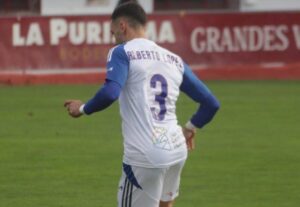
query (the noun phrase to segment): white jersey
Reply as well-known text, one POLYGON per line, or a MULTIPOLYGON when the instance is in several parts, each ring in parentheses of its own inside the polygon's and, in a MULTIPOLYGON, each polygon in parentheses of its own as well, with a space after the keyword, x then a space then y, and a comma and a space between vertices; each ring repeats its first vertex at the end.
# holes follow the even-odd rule
POLYGON ((180 92, 179 88, 182 82, 184 69, 183 62, 179 56, 159 46, 150 40, 141 38, 134 39, 116 47, 111 50, 108 58, 107 73, 107 79, 115 80, 123 86, 119 99, 121 118, 122 116, 122 132, 124 140, 124 153, 123 162, 130 165, 153 168, 167 167, 186 159, 187 155, 187 149, 185 139, 176 117, 176 102, 180 92), (120 76, 126 76, 121 81, 120 76))

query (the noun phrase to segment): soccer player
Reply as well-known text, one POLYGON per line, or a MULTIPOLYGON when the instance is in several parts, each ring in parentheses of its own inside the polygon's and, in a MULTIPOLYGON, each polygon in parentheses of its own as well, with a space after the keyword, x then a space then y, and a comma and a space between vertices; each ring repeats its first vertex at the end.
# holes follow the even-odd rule
POLYGON ((188 65, 177 55, 159 46, 152 41, 146 39, 145 34, 146 15, 143 9, 137 3, 127 3, 119 6, 115 9, 111 17, 112 21, 112 33, 116 40, 117 45, 110 50, 107 60, 107 71, 105 83, 96 94, 85 104, 79 100, 65 100, 65 106, 72 117, 78 117, 103 110, 119 98, 120 111, 122 119, 122 133, 124 141, 123 172, 120 180, 118 196, 118 207, 172 207, 174 200, 178 195, 181 172, 187 157, 187 149, 194 149, 194 136, 197 128, 201 128, 209 122, 214 116, 219 107, 219 102, 211 92, 193 73, 188 65), (200 104, 199 108, 183 128, 178 125, 176 114, 176 102, 180 91, 184 92, 192 99, 200 104))

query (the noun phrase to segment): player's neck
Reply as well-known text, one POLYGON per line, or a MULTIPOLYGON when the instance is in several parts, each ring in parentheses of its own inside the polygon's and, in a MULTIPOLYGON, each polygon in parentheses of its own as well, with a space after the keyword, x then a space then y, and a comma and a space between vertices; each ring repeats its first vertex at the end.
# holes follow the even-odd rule
POLYGON ((129 32, 128 32, 127 36, 126 40, 127 38, 127 41, 129 41, 133 39, 140 38, 146 38, 146 33, 144 28, 138 28, 140 29, 132 30, 129 32))

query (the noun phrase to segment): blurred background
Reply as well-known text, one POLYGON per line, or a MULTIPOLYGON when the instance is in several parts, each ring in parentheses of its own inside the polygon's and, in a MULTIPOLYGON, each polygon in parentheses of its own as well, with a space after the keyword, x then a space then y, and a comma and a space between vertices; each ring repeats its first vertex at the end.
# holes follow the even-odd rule
MULTIPOLYGON (((147 34, 148 38, 180 55, 184 60, 190 64, 197 74, 201 74, 203 79, 298 79, 300 75, 298 70, 300 50, 300 27, 298 23, 300 4, 299 0, 145 0, 134 1, 140 3, 148 14, 147 34)), ((0 45, 0 83, 16 84, 41 82, 39 83, 47 83, 55 81, 64 83, 85 82, 94 83, 104 79, 106 53, 114 44, 114 40, 110 33, 110 15, 117 5, 129 0, 5 0, 0 0, 0 30, 1 34, 0 45), (82 74, 79 79, 71 76, 78 73, 82 74)))
MULTIPOLYGON (((143 0, 138 0, 138 1, 148 13, 174 11, 184 10, 193 11, 210 11, 214 10, 219 11, 265 11, 288 10, 298 10, 300 7, 300 2, 296 0, 288 0, 284 1, 278 0, 143 0)), ((0 0, 0 8, 1 15, 49 15, 80 14, 110 14, 118 3, 127 1, 113 0, 71 0, 73 1, 65 0, 0 0)))
MULTIPOLYGON (((281 1, 277 0, 140 0, 135 2, 140 3, 148 14, 147 34, 148 38, 180 55, 184 60, 190 64, 197 74, 201 74, 204 79, 299 79, 300 26, 298 22, 299 17, 300 1, 294 0, 281 1)), ((90 82, 94 83, 104 78, 107 51, 114 45, 114 40, 110 33, 110 15, 117 5, 129 1, 116 0, 0 0, 0 31, 2 37, 0 43, 0 82, 5 83, 20 83, 33 81, 30 75, 49 75, 48 79, 44 76, 45 80, 38 79, 41 83, 62 79, 61 82, 68 82, 67 78, 63 79, 59 74, 76 74, 80 73, 82 82, 90 82), (13 76, 23 74, 22 78, 13 76)), ((81 81, 70 76, 71 82, 81 81)))

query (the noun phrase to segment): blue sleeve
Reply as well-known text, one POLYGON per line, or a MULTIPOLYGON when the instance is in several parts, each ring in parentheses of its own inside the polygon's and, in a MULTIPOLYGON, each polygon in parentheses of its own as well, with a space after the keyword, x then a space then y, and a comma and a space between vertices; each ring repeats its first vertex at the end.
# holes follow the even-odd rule
POLYGON ((107 67, 106 81, 104 84, 92 99, 89 100, 85 105, 83 110, 87 114, 91 114, 95 112, 100 111, 106 108, 111 105, 114 101, 118 99, 122 88, 125 84, 128 76, 129 62, 128 58, 124 49, 124 43, 113 48, 109 51, 107 63, 107 67))
POLYGON ((188 65, 184 63, 184 71, 182 85, 181 83, 180 90, 182 91, 195 101, 195 102, 200 103, 200 105, 196 113, 192 116, 191 120, 192 124, 199 128, 201 128, 205 125, 210 122, 218 110, 220 106, 219 102, 216 98, 206 86, 203 82, 199 80, 195 74, 192 71, 188 65))
POLYGON ((91 99, 85 104, 84 109, 83 109, 86 114, 91 114, 95 112, 100 111, 106 108, 112 104, 115 100, 117 100, 120 94, 121 90, 121 86, 117 83, 113 81, 107 80, 101 88, 92 99, 91 99))
POLYGON ((107 70, 106 79, 109 80, 113 81, 117 83, 122 87, 124 86, 128 76, 129 64, 129 60, 127 55, 124 49, 124 44, 121 44, 111 49, 108 55, 107 66, 106 65, 107 70))

